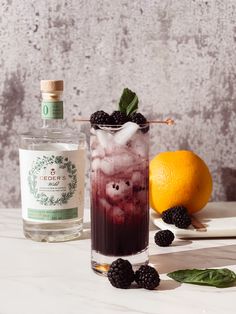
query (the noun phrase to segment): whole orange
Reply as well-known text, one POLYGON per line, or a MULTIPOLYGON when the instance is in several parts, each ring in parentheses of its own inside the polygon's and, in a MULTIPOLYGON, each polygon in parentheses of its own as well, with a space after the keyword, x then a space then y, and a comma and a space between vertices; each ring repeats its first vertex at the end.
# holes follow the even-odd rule
POLYGON ((153 158, 150 163, 150 203, 152 208, 158 212, 161 213, 171 207, 181 205, 185 206, 188 210, 189 213, 194 213, 202 209, 206 204, 211 196, 212 188, 212 178, 208 167, 202 159, 191 151, 179 150, 181 151, 167 152, 162 152, 153 158))

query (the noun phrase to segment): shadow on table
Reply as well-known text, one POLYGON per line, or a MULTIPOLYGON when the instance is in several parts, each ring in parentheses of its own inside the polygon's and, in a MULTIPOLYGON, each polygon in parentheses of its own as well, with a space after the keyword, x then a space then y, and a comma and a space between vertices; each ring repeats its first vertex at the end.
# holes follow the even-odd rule
POLYGON ((182 269, 204 268, 221 267, 225 267, 236 264, 236 245, 230 245, 226 246, 223 246, 211 248, 195 249, 197 250, 186 251, 155 255, 150 255, 150 263, 157 269, 160 274, 163 274, 182 269))
POLYGON ((173 280, 171 279, 169 280, 161 280, 160 285, 158 288, 158 290, 163 291, 169 290, 173 290, 179 287, 180 285, 181 287, 181 283, 173 280))
POLYGON ((173 244, 171 244, 172 247, 183 246, 189 245, 193 242, 190 240, 186 240, 188 239, 184 240, 180 240, 178 239, 174 241, 173 244))

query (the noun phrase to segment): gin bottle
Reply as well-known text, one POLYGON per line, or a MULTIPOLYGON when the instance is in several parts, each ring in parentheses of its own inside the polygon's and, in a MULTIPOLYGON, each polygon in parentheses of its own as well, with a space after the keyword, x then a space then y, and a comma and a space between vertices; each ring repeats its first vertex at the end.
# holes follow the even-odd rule
POLYGON ((47 80, 41 81, 42 102, 41 111, 43 124, 40 129, 34 129, 27 133, 21 135, 19 152, 20 153, 21 192, 22 208, 23 226, 25 237, 37 241, 57 242, 69 240, 80 237, 82 230, 84 203, 85 153, 86 145, 84 133, 77 134, 73 131, 63 127, 63 103, 62 99, 63 87, 63 81, 47 80))

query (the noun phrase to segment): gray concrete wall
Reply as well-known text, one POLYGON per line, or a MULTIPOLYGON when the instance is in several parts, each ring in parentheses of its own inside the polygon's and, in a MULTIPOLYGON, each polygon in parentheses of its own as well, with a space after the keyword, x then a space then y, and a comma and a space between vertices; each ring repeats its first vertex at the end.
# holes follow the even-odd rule
MULTIPOLYGON (((236 123, 236 0, 230 0, 145 0, 124 1, 106 0, 35 1, 3 0, 0 4, 0 129, 1 144, 0 151, 0 207, 20 206, 19 170, 18 165, 18 134, 28 127, 33 128, 40 125, 40 103, 39 80, 51 78, 64 79, 66 83, 65 95, 67 123, 73 126, 72 119, 80 114, 87 118, 92 112, 101 108, 111 111, 111 105, 115 107, 116 102, 123 88, 127 86, 137 92, 141 101, 140 106, 145 114, 152 118, 159 119, 170 117, 176 119, 176 125, 172 127, 157 125, 151 128, 151 156, 163 150, 190 149, 199 154, 209 166, 214 180, 213 200, 236 200, 236 149, 235 145, 236 123)), ((83 126, 84 131, 88 132, 88 126, 83 126)))

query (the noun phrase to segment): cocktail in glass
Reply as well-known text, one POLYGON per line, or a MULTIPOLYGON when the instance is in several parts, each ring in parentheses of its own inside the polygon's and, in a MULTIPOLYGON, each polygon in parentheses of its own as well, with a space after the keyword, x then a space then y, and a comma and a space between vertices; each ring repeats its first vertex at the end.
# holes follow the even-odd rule
POLYGON ((127 122, 123 126, 103 127, 95 124, 91 129, 91 138, 90 142, 91 154, 91 228, 92 250, 92 267, 94 271, 102 274, 106 274, 112 261, 120 257, 128 259, 133 266, 148 263, 148 241, 149 219, 149 203, 148 186, 149 180, 148 176, 149 170, 149 129, 148 125, 141 127, 132 122, 127 122))

